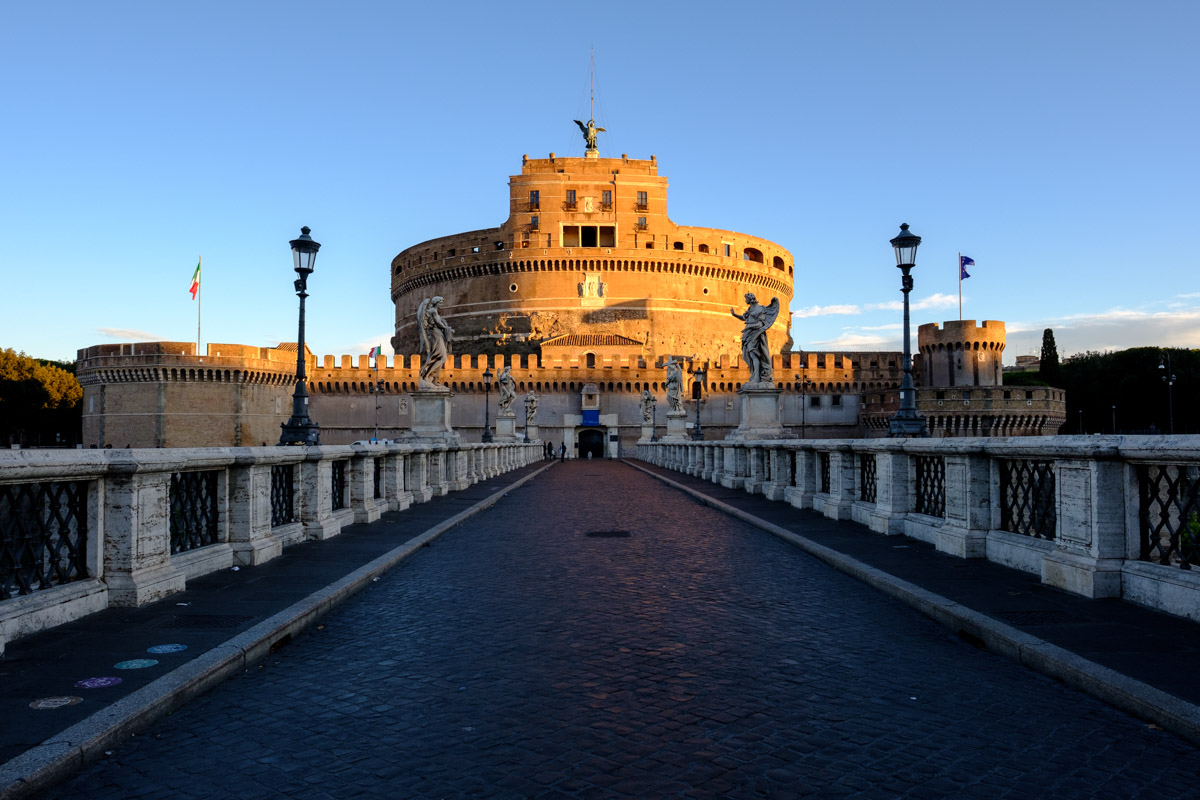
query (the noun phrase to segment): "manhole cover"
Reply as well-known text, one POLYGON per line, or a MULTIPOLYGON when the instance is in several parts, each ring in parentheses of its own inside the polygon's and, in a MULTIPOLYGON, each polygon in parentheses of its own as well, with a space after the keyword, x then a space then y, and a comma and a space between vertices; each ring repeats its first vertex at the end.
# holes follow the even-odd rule
POLYGON ((994 612, 993 616, 1013 625, 1026 626, 1088 623, 1088 619, 1080 615, 1069 612, 1049 610, 1022 611, 994 612))
POLYGON ((211 630, 234 628, 253 620, 254 616, 236 615, 178 615, 159 627, 163 629, 188 629, 211 630))
POLYGON ((630 538, 631 532, 627 530, 598 530, 585 532, 585 536, 595 538, 630 538))

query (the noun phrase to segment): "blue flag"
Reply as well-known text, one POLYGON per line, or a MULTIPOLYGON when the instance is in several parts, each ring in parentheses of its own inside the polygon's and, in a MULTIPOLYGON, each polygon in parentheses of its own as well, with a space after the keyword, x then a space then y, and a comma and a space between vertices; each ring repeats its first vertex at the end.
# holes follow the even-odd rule
POLYGON ((967 265, 974 266, 975 263, 973 259, 965 256, 960 256, 960 279, 966 279, 970 277, 966 269, 967 265))

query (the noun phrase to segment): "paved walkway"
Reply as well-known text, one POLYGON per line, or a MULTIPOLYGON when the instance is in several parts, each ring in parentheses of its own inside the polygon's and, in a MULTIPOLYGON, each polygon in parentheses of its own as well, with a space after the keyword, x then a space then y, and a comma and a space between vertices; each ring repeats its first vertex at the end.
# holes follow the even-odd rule
MULTIPOLYGON (((762 530, 703 505, 626 464, 599 461, 558 464, 435 541, 257 665, 114 748, 111 755, 48 793, 47 797, 127 798, 576 797, 1156 798, 1196 796, 1196 746, 1004 658, 982 651, 935 622, 762 530)), ((826 520, 792 511, 801 528, 825 529, 826 520)))

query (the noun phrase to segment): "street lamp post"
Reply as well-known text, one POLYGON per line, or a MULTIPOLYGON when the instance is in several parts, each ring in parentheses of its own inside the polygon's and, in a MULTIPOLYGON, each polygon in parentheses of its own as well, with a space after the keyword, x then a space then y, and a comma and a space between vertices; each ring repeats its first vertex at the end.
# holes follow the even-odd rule
POLYGON ((900 390, 900 408, 889 420, 889 435, 893 437, 925 437, 929 435, 925 420, 918 414, 915 402, 915 387, 912 374, 909 321, 909 295, 913 287, 913 279, 909 272, 915 265, 915 256, 922 238, 909 232, 908 224, 904 223, 898 236, 890 240, 895 252, 898 268, 902 270, 903 314, 903 375, 900 390))
POLYGON ((814 384, 806 378, 806 365, 801 367, 802 372, 794 376, 801 390, 801 439, 806 438, 806 419, 807 397, 807 389, 814 384))
POLYGON ((378 443, 379 438, 378 434, 379 430, 379 413, 381 406, 381 397, 384 387, 384 381, 378 378, 373 386, 373 391, 375 394, 375 435, 372 443, 378 443))
POLYGON ((696 404, 696 419, 691 437, 695 441, 700 441, 704 439, 704 435, 701 427, 700 414, 702 402, 703 383, 705 376, 705 370, 702 368, 695 368, 692 374, 693 378, 693 398, 696 404))
POLYGON ((1112 431, 1114 435, 1117 433, 1117 406, 1114 404, 1112 407, 1112 431))
POLYGON ((307 278, 313 271, 317 253, 321 245, 310 238, 310 228, 303 226, 300 237, 290 242, 297 279, 294 283, 295 290, 300 299, 297 347, 297 379, 294 393, 292 414, 288 422, 282 424, 281 445, 319 445, 319 426, 308 417, 308 394, 306 385, 305 330, 305 303, 307 278))
POLYGON ((529 433, 528 429, 529 421, 529 405, 527 401, 524 405, 525 411, 525 422, 524 437, 523 439, 524 443, 530 443, 529 433))
POLYGON ((490 429, 489 411, 490 401, 490 386, 492 382, 493 375, 489 368, 485 368, 483 375, 483 379, 485 388, 485 426, 482 437, 482 442, 488 443, 494 441, 490 429))
POLYGON ((1168 392, 1169 430, 1169 434, 1174 435, 1173 410, 1173 386, 1176 381, 1176 376, 1171 368, 1170 351, 1165 352, 1165 361, 1160 357, 1159 369, 1163 370, 1162 379, 1167 386, 1168 392))

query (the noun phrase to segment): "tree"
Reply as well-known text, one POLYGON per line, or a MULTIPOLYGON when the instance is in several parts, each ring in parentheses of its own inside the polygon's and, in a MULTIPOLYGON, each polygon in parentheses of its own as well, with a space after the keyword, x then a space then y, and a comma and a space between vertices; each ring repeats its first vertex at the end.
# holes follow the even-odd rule
POLYGON ((1042 378, 1053 385, 1058 378, 1060 371, 1059 357, 1052 328, 1048 328, 1044 330, 1040 359, 1039 373, 1042 378))
POLYGON ((42 363, 10 348, 0 349, 0 439, 6 439, 11 443, 25 443, 32 441, 39 443, 72 442, 78 439, 82 388, 72 373, 57 366, 42 363))

